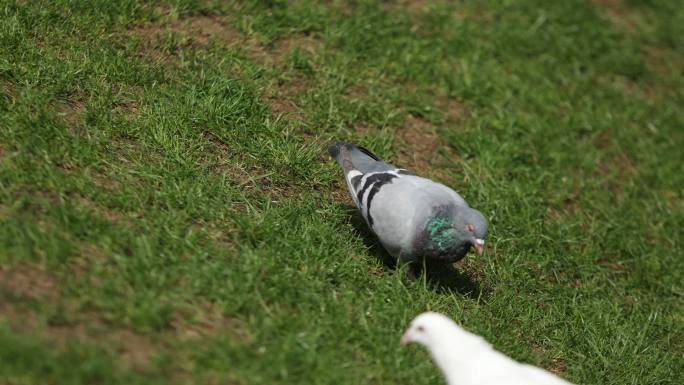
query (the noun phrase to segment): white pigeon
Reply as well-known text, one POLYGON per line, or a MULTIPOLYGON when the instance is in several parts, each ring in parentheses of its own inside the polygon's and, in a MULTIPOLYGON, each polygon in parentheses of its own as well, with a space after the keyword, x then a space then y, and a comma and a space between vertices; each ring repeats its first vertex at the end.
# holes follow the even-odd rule
POLYGON ((548 371, 531 365, 520 363, 496 350, 482 337, 471 333, 465 330, 449 318, 441 314, 432 312, 425 312, 415 318, 401 339, 402 345, 414 342, 421 344, 428 350, 432 357, 443 373, 449 385, 573 385, 548 371))
POLYGON ((480 255, 483 251, 484 240, 488 227, 487 221, 479 211, 471 208, 459 194, 447 186, 416 175, 404 169, 398 168, 383 161, 367 149, 350 143, 338 142, 327 149, 343 170, 349 190, 354 201, 361 214, 387 251, 402 262, 413 262, 427 259, 449 263, 461 260, 472 246, 480 255))

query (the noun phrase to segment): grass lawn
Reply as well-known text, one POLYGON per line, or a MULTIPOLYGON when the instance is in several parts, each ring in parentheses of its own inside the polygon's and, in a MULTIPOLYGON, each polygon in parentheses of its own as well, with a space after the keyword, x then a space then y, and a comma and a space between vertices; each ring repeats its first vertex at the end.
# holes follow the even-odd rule
POLYGON ((400 335, 414 316, 427 309, 445 313, 516 359, 547 368, 580 385, 683 384, 684 369, 684 8, 675 0, 360 1, 136 2, 131 0, 11 1, 0 2, 0 384, 441 384, 443 379, 423 348, 399 346, 400 335), (454 187, 491 221, 485 256, 469 255, 450 272, 435 272, 410 282, 402 269, 393 269, 351 205, 341 172, 324 151, 330 142, 343 139, 363 144, 394 163, 454 187))

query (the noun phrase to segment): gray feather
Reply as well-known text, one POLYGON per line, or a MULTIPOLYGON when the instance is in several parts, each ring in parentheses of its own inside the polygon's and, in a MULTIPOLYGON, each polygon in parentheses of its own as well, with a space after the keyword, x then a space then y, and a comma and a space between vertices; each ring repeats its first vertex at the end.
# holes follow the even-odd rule
POLYGON ((382 161, 374 154, 366 148, 345 142, 338 142, 328 148, 330 154, 347 173, 353 169, 365 173, 394 170, 395 167, 382 161))
POLYGON ((388 252, 401 260, 410 261, 425 257, 446 261, 454 261, 463 257, 475 239, 485 237, 488 225, 480 212, 469 207, 465 200, 451 188, 396 167, 383 161, 368 150, 350 143, 339 142, 329 148, 329 153, 343 169, 350 193, 362 216, 388 252))

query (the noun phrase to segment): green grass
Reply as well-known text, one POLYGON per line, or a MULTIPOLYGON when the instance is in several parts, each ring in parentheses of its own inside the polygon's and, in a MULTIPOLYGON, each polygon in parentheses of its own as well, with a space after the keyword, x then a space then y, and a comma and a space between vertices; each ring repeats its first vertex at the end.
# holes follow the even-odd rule
POLYGON ((574 382, 584 384, 684 384, 684 172, 684 12, 677 1, 484 1, 392 3, 280 1, 235 3, 175 1, 156 5, 127 1, 0 2, 0 382, 10 384, 151 383, 308 384, 436 384, 444 380, 420 347, 399 347, 399 338, 413 316, 428 309, 446 313, 514 358, 551 369, 574 382), (337 167, 327 157, 325 145, 340 138, 362 143, 388 159, 452 185, 491 220, 485 256, 469 255, 449 277, 430 276, 414 281, 382 263, 378 245, 359 224, 337 167))

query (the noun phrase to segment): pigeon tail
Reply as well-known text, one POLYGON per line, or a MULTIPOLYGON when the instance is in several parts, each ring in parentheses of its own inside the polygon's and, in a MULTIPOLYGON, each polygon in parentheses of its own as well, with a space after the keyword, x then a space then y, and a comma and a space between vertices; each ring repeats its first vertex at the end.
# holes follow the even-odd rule
POLYGON ((387 164, 369 150, 363 147, 347 142, 337 142, 328 148, 328 152, 332 158, 336 160, 339 165, 343 168, 346 174, 352 170, 357 170, 364 174, 370 172, 393 170, 393 166, 387 164))

